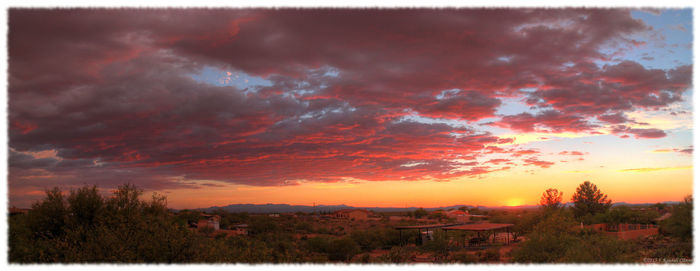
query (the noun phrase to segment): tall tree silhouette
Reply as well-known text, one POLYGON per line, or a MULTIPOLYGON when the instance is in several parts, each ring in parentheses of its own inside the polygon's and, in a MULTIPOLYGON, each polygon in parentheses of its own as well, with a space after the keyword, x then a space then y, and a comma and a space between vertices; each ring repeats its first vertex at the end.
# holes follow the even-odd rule
POLYGON ((588 181, 584 181, 576 190, 572 198, 574 205, 572 208, 574 216, 578 218, 582 217, 588 214, 594 215, 597 213, 602 213, 607 211, 611 206, 611 200, 607 200, 607 195, 603 194, 597 187, 597 186, 588 181))
POLYGON ((541 197, 540 204, 545 210, 554 210, 560 208, 562 205, 563 192, 558 191, 558 190, 553 188, 549 188, 544 192, 543 193, 541 197))

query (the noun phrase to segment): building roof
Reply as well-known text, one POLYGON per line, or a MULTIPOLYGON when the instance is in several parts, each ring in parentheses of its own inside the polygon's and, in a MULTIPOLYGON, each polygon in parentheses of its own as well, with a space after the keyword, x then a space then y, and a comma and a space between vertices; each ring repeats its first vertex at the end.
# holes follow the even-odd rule
POLYGON ((452 226, 447 227, 443 227, 443 229, 448 230, 456 230, 477 231, 482 231, 495 230, 510 227, 514 225, 512 224, 508 224, 488 223, 480 223, 476 224, 471 224, 452 226))
POLYGON ((445 227, 458 225, 462 225, 462 223, 454 224, 431 224, 423 225, 403 226, 396 226, 395 229, 418 229, 437 228, 441 228, 445 227))
POLYGON ((468 213, 460 210, 452 210, 454 211, 450 211, 446 214, 449 216, 464 216, 468 215, 468 213))

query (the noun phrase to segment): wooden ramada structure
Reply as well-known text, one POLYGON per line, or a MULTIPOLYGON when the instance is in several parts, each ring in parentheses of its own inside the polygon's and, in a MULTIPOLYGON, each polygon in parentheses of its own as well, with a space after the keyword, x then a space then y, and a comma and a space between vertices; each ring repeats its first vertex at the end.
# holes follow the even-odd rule
MULTIPOLYGON (((446 232, 450 230, 459 231, 476 232, 478 237, 469 239, 469 246, 478 245, 488 241, 490 235, 492 235, 492 239, 495 244, 496 240, 496 234, 499 232, 505 231, 507 236, 505 239, 506 244, 509 244, 510 240, 510 228, 513 224, 483 223, 477 223, 467 224, 461 223, 463 224, 434 224, 428 225, 406 226, 399 226, 395 227, 400 232, 400 239, 402 236, 402 230, 418 229, 418 237, 417 242, 422 243, 421 229, 441 229, 446 232)), ((466 246, 466 240, 464 240, 464 246, 466 246)))
POLYGON ((493 236, 492 240, 495 244, 496 240, 496 236, 497 232, 505 230, 506 234, 505 243, 509 245, 510 239, 510 228, 513 224, 487 223, 478 223, 476 224, 470 224, 454 226, 446 227, 442 229, 446 231, 449 230, 453 230, 475 232, 477 233, 477 237, 469 240, 469 245, 479 245, 482 241, 487 241, 489 235, 493 236), (485 233, 485 236, 481 237, 481 233, 485 233))

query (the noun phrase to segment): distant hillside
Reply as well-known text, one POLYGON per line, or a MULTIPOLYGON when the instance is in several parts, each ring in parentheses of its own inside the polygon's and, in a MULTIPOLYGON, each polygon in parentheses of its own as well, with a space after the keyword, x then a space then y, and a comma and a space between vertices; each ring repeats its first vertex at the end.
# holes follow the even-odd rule
MULTIPOLYGON (((388 207, 356 207, 345 205, 322 205, 312 206, 300 205, 278 204, 233 204, 226 206, 216 206, 205 208, 200 208, 201 211, 210 212, 220 209, 230 212, 266 213, 277 213, 300 212, 310 213, 313 212, 331 212, 343 209, 363 209, 378 212, 404 212, 413 211, 421 207, 406 207, 402 208, 388 207)), ((423 208, 426 210, 431 211, 441 209, 445 210, 450 209, 456 209, 461 207, 474 208, 474 206, 468 205, 456 205, 451 206, 432 208, 423 208)), ((483 206, 479 208, 485 209, 483 206)))
MULTIPOLYGON (((319 205, 315 206, 280 204, 234 204, 225 206, 216 206, 205 208, 199 208, 200 211, 211 212, 220 209, 231 212, 266 213, 285 213, 302 212, 306 213, 319 212, 332 212, 343 209, 363 209, 378 212, 411 212, 422 207, 356 207, 345 205, 319 205)), ((461 207, 474 208, 478 208, 482 210, 499 209, 533 209, 538 207, 538 205, 508 206, 493 206, 453 205, 449 206, 432 208, 422 208, 428 211, 432 211, 440 209, 444 210, 453 209, 457 209, 461 207)), ((650 205, 655 203, 649 203, 633 204, 622 202, 616 202, 612 206, 626 205, 632 207, 641 207, 650 205)), ((666 201, 665 204, 677 204, 677 201, 666 201)), ((568 202, 563 205, 569 208, 574 203, 568 202)))

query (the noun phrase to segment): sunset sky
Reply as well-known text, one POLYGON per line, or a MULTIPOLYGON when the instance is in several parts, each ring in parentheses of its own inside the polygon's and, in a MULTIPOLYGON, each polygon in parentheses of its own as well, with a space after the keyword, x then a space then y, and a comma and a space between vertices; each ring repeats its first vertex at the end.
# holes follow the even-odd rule
POLYGON ((638 203, 681 200, 693 192, 692 9, 560 9, 315 9, 106 9, 11 9, 8 15, 8 46, 9 206, 26 207, 44 195, 44 190, 57 186, 67 191, 86 184, 95 184, 105 192, 127 182, 167 196, 170 208, 195 208, 242 203, 343 204, 355 206, 434 207, 461 204, 493 206, 535 204, 546 188, 559 188, 567 202, 579 184, 589 179, 615 202, 638 203))

